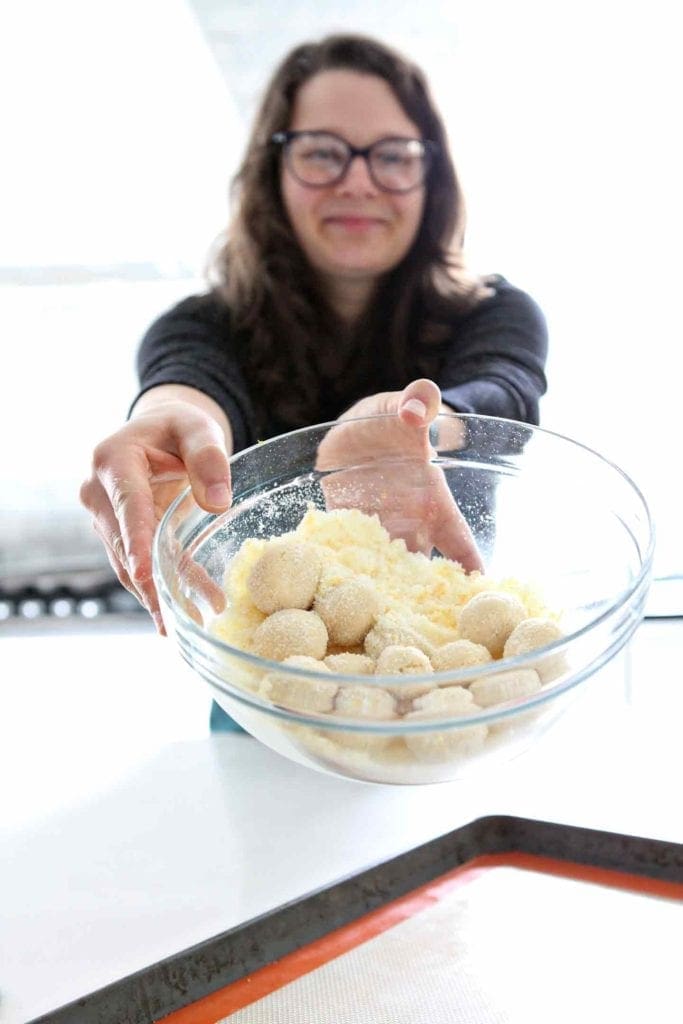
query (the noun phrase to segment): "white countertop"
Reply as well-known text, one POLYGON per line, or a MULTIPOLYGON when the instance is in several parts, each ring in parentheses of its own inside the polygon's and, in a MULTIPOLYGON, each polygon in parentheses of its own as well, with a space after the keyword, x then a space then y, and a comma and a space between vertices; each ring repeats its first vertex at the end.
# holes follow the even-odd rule
POLYGON ((73 635, 59 628, 40 636, 30 629, 0 639, 2 710, 0 733, 2 868, 0 875, 0 1020, 5 1024, 22 1023, 295 898, 488 814, 511 814, 683 843, 683 803, 680 799, 683 621, 653 620, 643 623, 627 651, 590 680, 565 718, 528 754, 500 770, 474 780, 424 787, 377 786, 341 780, 290 763, 243 734, 208 734, 209 694, 169 643, 138 627, 115 634, 96 626, 73 635))

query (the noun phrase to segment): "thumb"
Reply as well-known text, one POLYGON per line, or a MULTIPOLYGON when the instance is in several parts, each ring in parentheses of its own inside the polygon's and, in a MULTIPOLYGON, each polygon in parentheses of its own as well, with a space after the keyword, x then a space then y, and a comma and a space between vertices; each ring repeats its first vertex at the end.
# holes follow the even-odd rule
POLYGON ((230 470, 225 436, 219 424, 209 415, 199 414, 190 418, 186 417, 176 436, 178 451, 187 472, 194 497, 200 506, 210 512, 219 512, 229 508, 232 498, 230 470))
POLYGON ((441 395, 439 387, 431 380, 423 378, 412 382, 405 387, 399 399, 398 414, 402 421, 411 426, 422 426, 429 425, 439 413, 441 406, 441 395))

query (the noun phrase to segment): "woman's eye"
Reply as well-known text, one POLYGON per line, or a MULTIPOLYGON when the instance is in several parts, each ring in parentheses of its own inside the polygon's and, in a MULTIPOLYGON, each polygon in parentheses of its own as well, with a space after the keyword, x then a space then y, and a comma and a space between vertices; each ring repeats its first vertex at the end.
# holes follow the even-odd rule
POLYGON ((414 158, 408 154, 398 151, 384 151, 377 154, 379 161, 385 166, 396 166, 407 167, 412 163, 414 158))
POLYGON ((317 162, 334 162, 338 163, 343 161, 343 157, 340 152, 328 148, 319 147, 308 150, 303 154, 303 158, 308 161, 317 162))

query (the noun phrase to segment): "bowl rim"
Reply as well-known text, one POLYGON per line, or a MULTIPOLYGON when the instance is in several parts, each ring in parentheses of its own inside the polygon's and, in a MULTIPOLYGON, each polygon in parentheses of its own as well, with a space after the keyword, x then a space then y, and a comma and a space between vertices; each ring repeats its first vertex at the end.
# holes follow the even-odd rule
MULTIPOLYGON (((509 424, 536 434, 552 437, 583 451, 623 479, 638 500, 644 513, 648 542, 643 554, 639 571, 630 582, 598 616, 552 643, 522 654, 455 671, 450 670, 405 676, 320 673, 270 660, 232 646, 194 621, 172 597, 161 569, 160 548, 161 538, 177 508, 192 494, 191 485, 186 486, 167 507, 156 528, 152 546, 152 571, 158 594, 185 630, 214 649, 262 671, 289 674, 294 678, 321 679, 352 685, 374 686, 398 690, 424 684, 438 687, 463 685, 468 686, 478 678, 533 667, 533 663, 558 653, 601 625, 619 609, 628 605, 645 585, 652 572, 656 537, 655 524, 646 498, 631 476, 621 467, 586 444, 553 430, 516 420, 470 413, 457 414, 440 412, 431 423, 432 428, 439 420, 484 421, 509 424)), ((622 644, 608 647, 609 657, 599 658, 584 670, 526 697, 482 710, 481 714, 461 716, 451 722, 467 725, 494 720, 530 709, 569 690, 593 673, 613 656, 630 637, 640 621, 640 615, 622 644)), ((341 421, 335 420, 299 428, 256 443, 232 455, 229 459, 230 466, 264 446, 299 434, 330 429, 341 421)), ((222 681, 209 684, 252 707, 279 714, 277 705, 264 701, 250 692, 222 681)), ((394 731, 404 719, 389 720, 386 730, 381 727, 381 720, 344 719, 334 716, 335 728, 361 728, 365 731, 394 731)), ((288 709, 282 712, 282 717, 316 725, 329 722, 330 717, 294 712, 288 709)), ((354 422, 396 419, 396 413, 350 418, 342 422, 354 422)), ((445 727, 450 719, 426 720, 425 728, 445 727)), ((205 513, 208 526, 225 513, 205 513)), ((432 462, 439 465, 438 455, 432 462)))

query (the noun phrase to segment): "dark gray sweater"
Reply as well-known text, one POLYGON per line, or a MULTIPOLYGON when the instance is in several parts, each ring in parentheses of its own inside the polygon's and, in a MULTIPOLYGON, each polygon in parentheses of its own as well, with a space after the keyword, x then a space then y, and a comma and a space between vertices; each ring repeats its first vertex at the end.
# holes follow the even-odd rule
MULTIPOLYGON (((433 378, 441 388, 444 402, 458 412, 482 414, 538 424, 538 400, 547 388, 544 370, 547 351, 547 330, 544 316, 532 298, 499 276, 487 281, 496 292, 453 322, 449 341, 440 348, 433 378)), ((269 417, 268 410, 258 407, 259 395, 245 373, 238 344, 230 328, 230 311, 217 296, 211 293, 186 299, 156 320, 146 333, 139 348, 137 364, 141 393, 159 385, 173 383, 194 387, 212 397, 225 412, 231 424, 235 451, 283 431, 283 425, 269 417)), ((360 396, 337 393, 325 411, 327 420, 335 419, 360 396)), ((384 381, 368 379, 366 395, 387 389, 384 381)))

